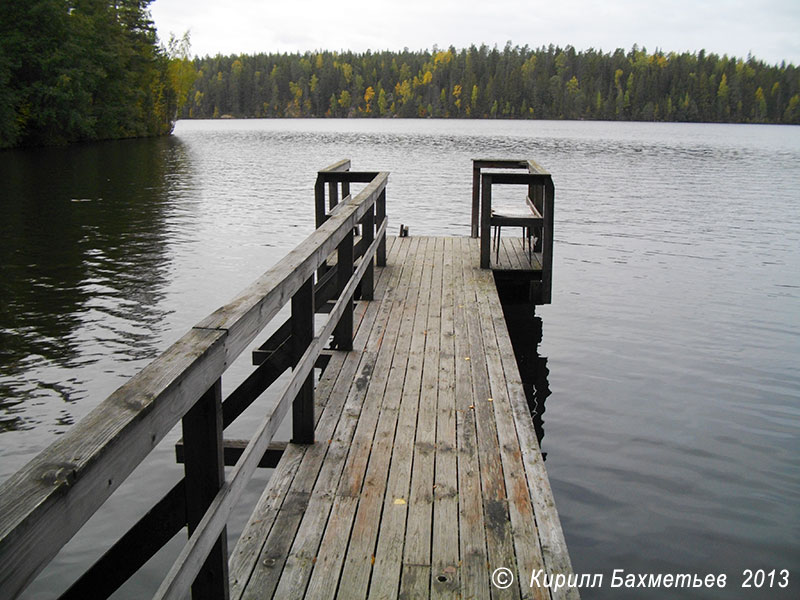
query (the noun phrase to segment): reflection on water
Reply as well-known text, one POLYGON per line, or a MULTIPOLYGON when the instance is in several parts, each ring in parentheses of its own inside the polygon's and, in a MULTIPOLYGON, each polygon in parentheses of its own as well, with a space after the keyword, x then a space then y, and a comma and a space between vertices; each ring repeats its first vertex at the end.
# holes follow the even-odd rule
MULTIPOLYGON (((514 287, 497 279, 496 283, 503 310, 504 317, 509 333, 538 442, 541 447, 544 435, 544 415, 547 399, 551 394, 548 379, 549 371, 547 365, 547 357, 539 355, 539 347, 542 341, 542 319, 535 315, 535 306, 525 300, 525 294, 520 294, 514 287)), ((547 459, 547 452, 542 452, 543 460, 547 459)))
POLYGON ((169 178, 185 171, 180 164, 185 153, 179 141, 172 139, 100 143, 59 148, 7 151, 0 155, 0 180, 2 184, 0 210, 0 389, 0 431, 29 429, 41 425, 60 432, 75 421, 69 405, 83 397, 93 380, 102 376, 94 367, 110 354, 118 362, 147 360, 156 354, 154 333, 165 315, 159 304, 167 281, 169 257, 166 224, 170 209, 166 201, 169 178))

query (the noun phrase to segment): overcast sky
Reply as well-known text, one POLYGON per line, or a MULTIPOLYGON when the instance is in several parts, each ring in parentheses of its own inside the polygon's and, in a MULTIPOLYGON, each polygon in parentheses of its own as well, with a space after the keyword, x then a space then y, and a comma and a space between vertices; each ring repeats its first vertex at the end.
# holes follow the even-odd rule
POLYGON ((156 0, 149 6, 160 37, 165 42, 171 33, 190 31, 193 54, 202 55, 319 50, 417 50, 486 44, 502 48, 508 40, 518 46, 571 45, 580 50, 594 48, 609 52, 619 47, 629 50, 634 43, 651 51, 695 52, 703 48, 710 52, 745 58, 749 53, 773 65, 785 60, 800 65, 800 0, 611 0, 599 1, 583 0, 391 0, 349 0, 342 2, 334 0, 156 0))

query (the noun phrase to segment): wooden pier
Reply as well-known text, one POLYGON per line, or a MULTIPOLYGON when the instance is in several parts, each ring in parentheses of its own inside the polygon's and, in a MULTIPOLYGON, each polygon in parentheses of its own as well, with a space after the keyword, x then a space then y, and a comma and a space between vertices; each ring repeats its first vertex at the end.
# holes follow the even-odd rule
POLYGON ((155 598, 219 598, 578 598, 576 588, 549 589, 529 586, 533 572, 570 574, 571 565, 495 285, 495 276, 508 277, 516 270, 532 300, 549 303, 552 260, 552 180, 537 164, 524 161, 476 161, 476 168, 525 166, 529 173, 478 173, 484 189, 476 195, 483 226, 491 225, 491 179, 527 185, 531 245, 522 250, 523 240, 504 238, 484 269, 490 236, 386 238, 386 173, 353 172, 345 160, 319 172, 316 188, 317 231, 237 298, 208 317, 0 488, 0 596, 16 597, 171 428, 181 420, 184 434, 177 456, 185 465, 185 477, 61 597, 107 597, 176 533, 188 525, 189 539, 155 598), (228 552, 225 526, 244 485, 260 465, 275 469, 236 546, 228 552), (249 441, 223 440, 224 429, 290 367, 293 375, 249 441), (221 374, 288 302, 293 315, 253 352, 254 373, 222 401, 221 374), (293 441, 279 444, 271 439, 291 407, 293 441), (327 323, 314 325, 317 313, 328 313, 327 323), (350 185, 363 184, 361 192, 351 195, 350 185), (236 465, 226 477, 224 465, 236 465))

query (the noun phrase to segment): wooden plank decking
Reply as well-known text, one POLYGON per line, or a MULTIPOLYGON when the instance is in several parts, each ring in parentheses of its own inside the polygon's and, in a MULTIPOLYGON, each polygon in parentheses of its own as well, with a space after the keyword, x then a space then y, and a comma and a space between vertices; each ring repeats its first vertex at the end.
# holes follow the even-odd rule
MULTIPOLYGON (((528 587, 531 572, 542 568, 545 573, 571 573, 570 562, 491 273, 480 269, 478 239, 411 237, 391 240, 386 268, 376 270, 375 301, 358 303, 353 351, 335 352, 316 389, 316 443, 308 446, 289 444, 230 558, 231 598, 550 598, 550 590, 528 587), (492 586, 491 574, 501 566, 514 573, 515 583, 505 591, 492 586)), ((565 588, 553 597, 578 597, 576 589, 565 588)))
POLYGON ((542 252, 529 253, 527 243, 523 243, 523 239, 519 234, 519 228, 506 228, 502 236, 499 252, 495 249, 493 240, 490 266, 492 270, 503 271, 509 271, 542 272, 542 252))

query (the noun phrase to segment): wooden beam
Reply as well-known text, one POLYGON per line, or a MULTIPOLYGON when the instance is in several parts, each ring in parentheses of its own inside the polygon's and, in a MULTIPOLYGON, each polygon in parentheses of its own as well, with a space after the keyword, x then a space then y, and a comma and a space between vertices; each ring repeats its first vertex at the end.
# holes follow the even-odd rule
MULTIPOLYGON (((293 295, 291 303, 292 312, 291 325, 291 349, 293 368, 296 368, 314 337, 314 292, 313 277, 310 277, 300 289, 293 295)), ((293 442, 309 444, 314 442, 314 386, 313 373, 310 372, 293 402, 292 408, 293 420, 293 442)), ((349 237, 352 243, 352 231, 349 237)))
POLYGON ((191 330, 63 435, 0 486, 0 587, 9 598, 17 596, 163 438, 200 395, 214 383, 226 367, 225 331, 191 330))
MULTIPOLYGON (((249 440, 231 439, 227 439, 223 441, 223 456, 225 466, 235 466, 247 445, 249 440)), ((271 442, 258 465, 259 468, 275 468, 286 450, 287 442, 271 442)), ((176 444, 176 459, 177 463, 182 464, 185 460, 185 456, 183 440, 181 439, 176 444)))
MULTIPOLYGON (((182 420, 185 460, 186 519, 190 536, 197 527, 206 511, 225 481, 222 438, 221 379, 218 379, 184 416, 182 420)), ((227 541, 227 529, 223 528, 192 585, 192 600, 224 600, 228 598, 227 541)))
POLYGON ((58 600, 83 600, 87 598, 108 598, 179 532, 186 526, 186 502, 185 481, 182 479, 158 502, 73 584, 58 600))
MULTIPOLYGON (((366 261, 362 261, 331 313, 330 318, 308 348, 299 362, 272 413, 264 418, 249 442, 226 484, 213 501, 197 529, 179 555, 154 597, 158 600, 182 598, 199 569, 204 558, 212 549, 214 541, 224 528, 230 513, 258 465, 260 459, 289 409, 290 400, 298 394, 304 382, 314 366, 315 359, 321 352, 367 267, 366 261)), ((378 242, 377 238, 367 251, 366 256, 371 257, 377 252, 378 242)), ((378 234, 385 233, 385 222, 378 234)))
POLYGON ((384 233, 382 235, 378 234, 376 238, 380 240, 376 255, 376 266, 381 267, 386 266, 386 242, 385 231, 388 225, 388 221, 386 211, 386 193, 385 188, 379 193, 376 203, 376 224, 379 229, 383 228, 384 233))
MULTIPOLYGON (((351 231, 340 244, 337 253, 338 285, 340 297, 352 275, 353 269, 353 233, 351 231)), ((350 299, 334 332, 334 347, 340 350, 352 350, 353 325, 352 298, 350 299)))
POLYGON ((481 191, 480 187, 481 167, 473 161, 472 197, 471 228, 471 237, 477 238, 479 234, 480 210, 480 203, 481 191))
POLYGON ((226 347, 231 361, 241 352, 278 312, 288 297, 292 296, 333 251, 364 215, 370 206, 385 187, 388 173, 381 173, 351 201, 345 204, 343 209, 331 217, 283 259, 232 301, 199 323, 198 328, 227 330, 226 347))
POLYGON ((490 266, 491 238, 491 225, 492 185, 495 174, 483 173, 481 187, 481 214, 480 243, 480 267, 487 270, 490 266))
POLYGON ((549 175, 526 173, 493 172, 492 177, 493 184, 518 184, 522 185, 533 184, 544 184, 550 177, 549 175))

